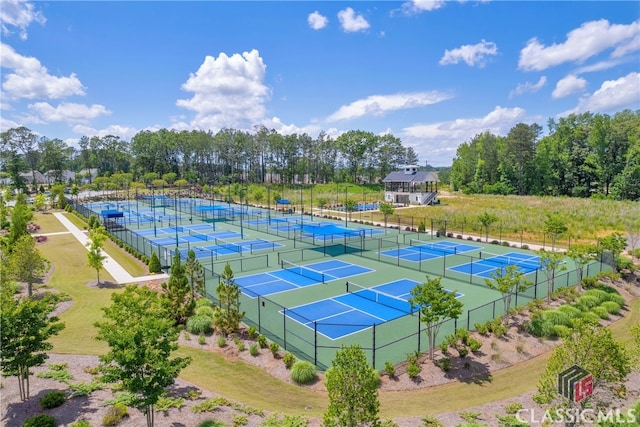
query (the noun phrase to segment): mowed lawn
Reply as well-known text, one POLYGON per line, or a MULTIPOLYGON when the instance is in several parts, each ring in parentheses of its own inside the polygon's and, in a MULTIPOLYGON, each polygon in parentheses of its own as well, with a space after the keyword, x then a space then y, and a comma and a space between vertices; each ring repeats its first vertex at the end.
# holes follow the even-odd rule
MULTIPOLYGON (((230 361, 215 353, 189 347, 182 347, 179 352, 193 357, 193 363, 183 371, 181 377, 204 389, 221 394, 230 399, 264 410, 318 417, 324 413, 328 402, 326 392, 316 392, 279 381, 256 366, 240 361, 230 361)), ((54 352, 63 353, 99 355, 107 351, 106 346, 95 339, 96 331, 94 323, 102 318, 101 308, 110 304, 111 293, 121 291, 121 287, 95 287, 87 284, 96 280, 96 271, 87 267, 86 249, 70 234, 49 237, 47 242, 38 246, 43 255, 53 263, 54 270, 48 285, 69 295, 73 301, 70 308, 60 316, 67 328, 51 340, 54 345, 54 352)), ((545 366, 547 354, 518 365, 493 373, 491 379, 481 384, 467 383, 455 383, 412 391, 380 392, 382 418, 414 416, 454 411, 518 395, 533 390, 545 366)), ((640 321, 640 299, 636 299, 630 306, 626 317, 611 327, 615 336, 626 342, 630 341, 628 330, 632 325, 640 321)), ((125 252, 114 246, 120 257, 130 257, 125 252)), ((104 270, 100 277, 105 280, 111 280, 104 270)))

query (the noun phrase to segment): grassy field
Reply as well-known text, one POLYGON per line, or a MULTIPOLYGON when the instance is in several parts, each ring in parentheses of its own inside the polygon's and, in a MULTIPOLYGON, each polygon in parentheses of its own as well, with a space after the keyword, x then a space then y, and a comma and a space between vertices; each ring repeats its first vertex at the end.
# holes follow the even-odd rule
MULTIPOLYGON (((216 354, 183 346, 179 352, 193 356, 193 363, 181 373, 183 378, 202 388, 213 391, 253 407, 267 410, 312 416, 321 416, 327 405, 326 393, 317 392, 283 383, 255 366, 239 361, 229 361, 216 354)), ((89 354, 97 355, 106 351, 105 345, 94 339, 96 331, 92 325, 102 317, 101 308, 109 304, 111 294, 120 288, 100 288, 86 284, 95 280, 95 271, 87 267, 86 253, 71 235, 50 236, 47 242, 39 246, 43 256, 53 262, 54 272, 48 285, 69 295, 73 301, 72 307, 60 316, 67 326, 60 334, 51 340, 56 353, 89 354)), ((380 393, 381 417, 416 416, 453 411, 514 396, 534 389, 538 379, 545 366, 547 356, 542 356, 518 365, 493 373, 490 381, 482 384, 455 383, 413 391, 380 393)), ((628 343, 630 325, 640 321, 640 300, 635 300, 631 305, 628 316, 611 327, 616 337, 628 343)), ((528 209, 523 208, 532 222, 544 217, 544 209, 538 209, 541 202, 545 207, 549 204, 547 200, 533 199, 528 209)), ((472 197, 466 202, 479 211, 500 204, 494 200, 472 197)), ((118 261, 129 256, 114 245, 109 251, 118 261)), ((45 215, 42 232, 52 232, 56 226, 49 222, 51 215, 45 215)), ((586 211, 603 209, 598 200, 592 205, 581 205, 582 201, 577 201, 586 211)), ((465 209, 465 215, 471 215, 475 210, 465 209)), ((516 202, 505 202, 504 209, 516 202)), ((430 209, 448 208, 454 203, 448 205, 430 209)), ((79 220, 72 215, 68 215, 74 222, 79 220)), ((592 213, 585 211, 584 216, 591 217, 592 213)), ((521 200, 523 204, 530 201, 526 198, 521 200)), ((609 230, 616 229, 611 224, 609 230)))

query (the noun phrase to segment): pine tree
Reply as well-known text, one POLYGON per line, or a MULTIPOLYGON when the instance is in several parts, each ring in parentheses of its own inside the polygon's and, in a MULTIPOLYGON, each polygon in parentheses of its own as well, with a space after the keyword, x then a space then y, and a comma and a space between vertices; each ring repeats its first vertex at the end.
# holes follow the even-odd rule
POLYGON ((151 273, 159 273, 162 271, 160 261, 157 254, 154 252, 152 252, 148 265, 150 274, 151 273))
POLYGON ((185 268, 181 261, 181 254, 177 250, 174 255, 171 270, 171 274, 168 281, 162 284, 162 288, 164 292, 164 298, 168 306, 171 317, 175 320, 176 324, 184 324, 193 313, 195 309, 195 302, 191 297, 191 288, 187 277, 185 273, 185 268))
POLYGON ((241 292, 239 287, 235 282, 233 272, 229 263, 227 263, 221 276, 220 282, 216 289, 217 296, 221 306, 216 311, 214 319, 214 323, 217 329, 222 333, 226 335, 233 333, 237 330, 244 316, 244 312, 240 312, 240 296, 241 292))
POLYGON ((200 297, 205 297, 205 280, 204 269, 200 262, 197 259, 194 251, 190 249, 187 254, 187 258, 185 262, 185 271, 191 287, 192 298, 194 301, 200 297))

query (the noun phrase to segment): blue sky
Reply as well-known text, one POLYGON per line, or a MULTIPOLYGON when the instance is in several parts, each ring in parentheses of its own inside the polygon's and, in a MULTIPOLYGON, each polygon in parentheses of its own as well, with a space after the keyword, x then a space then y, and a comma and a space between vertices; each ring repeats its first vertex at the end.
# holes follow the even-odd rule
POLYGON ((81 136, 117 135, 128 141, 140 130, 174 129, 178 130, 231 128, 252 131, 260 124, 284 134, 305 132, 314 137, 321 131, 335 137, 348 130, 359 129, 379 134, 391 133, 416 150, 422 165, 449 166, 459 145, 485 130, 503 136, 517 123, 539 123, 545 130, 548 119, 586 111, 611 114, 624 109, 640 109, 640 2, 558 1, 374 1, 279 1, 275 2, 221 1, 169 2, 161 1, 117 2, 0 0, 2 35, 0 44, 1 84, 1 131, 21 125, 49 138, 60 138, 73 146, 81 136))

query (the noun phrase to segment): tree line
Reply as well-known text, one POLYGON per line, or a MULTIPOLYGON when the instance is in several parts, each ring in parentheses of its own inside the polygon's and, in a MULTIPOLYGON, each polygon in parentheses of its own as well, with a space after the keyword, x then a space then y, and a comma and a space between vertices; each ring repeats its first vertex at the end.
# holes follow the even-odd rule
POLYGON ((153 172, 158 176, 171 175, 192 184, 204 184, 239 182, 261 183, 270 182, 284 183, 377 182, 402 164, 414 164, 419 161, 412 147, 404 147, 399 139, 391 134, 379 135, 359 130, 349 131, 334 139, 322 133, 316 138, 303 134, 282 135, 274 130, 259 127, 253 133, 234 129, 224 129, 216 132, 196 130, 190 131, 160 130, 139 132, 128 142, 116 136, 95 137, 81 137, 78 148, 69 147, 62 140, 39 137, 23 126, 2 132, 0 141, 2 170, 11 180, 14 187, 20 188, 35 181, 35 171, 48 172, 56 181, 65 183, 63 171, 97 170, 97 175, 108 177, 118 174, 132 174, 134 180, 141 180, 146 173, 153 172), (25 180, 20 174, 26 172, 32 173, 32 180, 25 180))
POLYGON ((449 176, 453 189, 473 193, 590 197, 594 195, 610 196, 617 199, 640 200, 640 111, 624 110, 613 115, 582 113, 548 121, 549 134, 541 138, 542 128, 537 124, 516 124, 504 138, 487 132, 477 135, 471 140, 459 146, 449 176))

